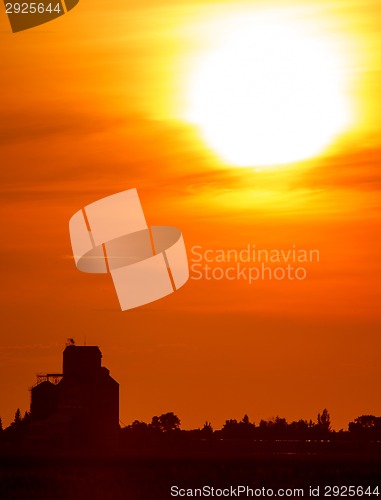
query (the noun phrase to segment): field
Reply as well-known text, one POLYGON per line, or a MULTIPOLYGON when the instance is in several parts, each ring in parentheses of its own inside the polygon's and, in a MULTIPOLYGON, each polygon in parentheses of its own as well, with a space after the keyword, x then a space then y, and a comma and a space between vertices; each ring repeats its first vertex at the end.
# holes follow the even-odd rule
MULTIPOLYGON (((309 487, 318 485, 375 486, 381 482, 381 457, 379 453, 352 452, 316 453, 259 452, 242 454, 218 453, 213 449, 189 453, 173 452, 150 453, 139 452, 99 456, 80 454, 73 456, 51 455, 39 456, 1 456, 0 461, 0 500, 88 500, 158 500, 171 498, 170 488, 173 484, 183 488, 194 488, 206 485, 223 488, 242 485, 254 488, 304 488, 307 497, 309 487)), ((377 498, 377 496, 367 496, 364 498, 377 498)))

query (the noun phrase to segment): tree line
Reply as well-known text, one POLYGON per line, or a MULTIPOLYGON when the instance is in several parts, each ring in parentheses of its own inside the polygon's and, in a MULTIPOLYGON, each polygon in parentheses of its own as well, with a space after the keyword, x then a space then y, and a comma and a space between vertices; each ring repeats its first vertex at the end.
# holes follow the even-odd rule
MULTIPOLYGON (((328 410, 324 409, 317 417, 316 421, 302 419, 295 421, 289 422, 284 418, 277 416, 268 420, 260 420, 257 424, 251 421, 248 415, 244 415, 241 420, 233 419, 227 419, 221 429, 213 429, 212 424, 208 421, 200 428, 182 431, 180 418, 172 412, 168 412, 161 415, 152 417, 151 423, 135 420, 129 425, 121 427, 120 431, 122 440, 149 440, 156 437, 166 435, 177 436, 181 434, 196 439, 206 439, 210 438, 225 439, 258 440, 333 440, 337 438, 342 438, 365 441, 381 441, 381 417, 370 415, 361 415, 348 424, 348 430, 334 431, 331 426, 331 419, 328 410)), ((33 420, 31 415, 28 411, 23 415, 18 408, 15 413, 14 419, 8 427, 4 428, 0 417, 0 442, 8 437, 13 440, 20 440, 27 435, 29 425, 33 420)))
POLYGON ((138 438, 147 438, 163 434, 181 433, 190 435, 195 438, 205 438, 261 440, 331 440, 337 437, 370 441, 381 440, 381 418, 373 415, 361 415, 348 424, 348 430, 333 431, 330 416, 328 409, 324 409, 317 417, 316 421, 300 419, 289 423, 286 419, 277 416, 268 420, 260 420, 258 424, 251 422, 248 415, 244 415, 242 420, 232 419, 227 420, 221 429, 214 430, 210 422, 206 422, 202 428, 190 430, 181 430, 181 420, 172 412, 153 417, 150 423, 137 420, 120 430, 125 437, 138 438))

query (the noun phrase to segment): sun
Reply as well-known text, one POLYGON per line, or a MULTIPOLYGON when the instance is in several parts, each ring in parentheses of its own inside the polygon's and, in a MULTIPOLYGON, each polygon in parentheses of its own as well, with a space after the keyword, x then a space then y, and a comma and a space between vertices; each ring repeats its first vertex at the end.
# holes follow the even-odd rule
POLYGON ((216 152, 223 162, 239 167, 284 165, 313 157, 323 152, 339 134, 349 127, 352 120, 351 109, 345 90, 343 63, 330 38, 311 28, 309 24, 293 20, 270 12, 263 14, 253 14, 237 17, 226 27, 222 42, 212 49, 203 53, 196 63, 189 81, 186 120, 198 125, 207 144, 216 152))

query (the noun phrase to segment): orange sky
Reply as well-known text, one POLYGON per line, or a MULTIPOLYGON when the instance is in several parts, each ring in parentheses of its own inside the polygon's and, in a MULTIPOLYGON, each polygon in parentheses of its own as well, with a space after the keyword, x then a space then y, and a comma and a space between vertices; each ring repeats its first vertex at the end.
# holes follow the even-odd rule
POLYGON ((380 387, 380 224, 381 96, 379 89, 381 73, 381 10, 377 1, 326 1, 308 10, 307 1, 301 16, 319 15, 331 32, 341 36, 349 62, 346 70, 357 118, 356 127, 344 135, 324 156, 276 171, 258 171, 224 165, 206 146, 195 128, 179 119, 186 97, 183 89, 193 61, 210 44, 209 21, 237 9, 251 9, 261 3, 213 2, 141 2, 82 0, 73 11, 50 24, 12 35, 4 12, 0 11, 1 75, 1 106, 0 110, 2 257, 0 368, 0 414, 7 425, 19 405, 24 412, 29 406, 28 386, 34 385, 36 372, 59 371, 66 337, 101 346, 105 365, 120 384, 121 420, 126 423, 170 411, 178 414, 185 428, 202 426, 206 419, 218 429, 226 418, 240 418, 247 412, 253 421, 278 415, 288 419, 313 418, 326 406, 337 429, 360 414, 381 414, 380 387), (189 281, 183 289, 160 301, 122 314, 110 279, 101 275, 85 275, 76 270, 71 254, 68 221, 78 209, 102 197, 134 186, 138 189, 147 220, 152 225, 172 225, 181 228, 189 252, 193 244, 212 249, 245 248, 250 243, 262 248, 315 248, 320 250, 321 263, 310 265, 308 279, 300 282, 189 281))

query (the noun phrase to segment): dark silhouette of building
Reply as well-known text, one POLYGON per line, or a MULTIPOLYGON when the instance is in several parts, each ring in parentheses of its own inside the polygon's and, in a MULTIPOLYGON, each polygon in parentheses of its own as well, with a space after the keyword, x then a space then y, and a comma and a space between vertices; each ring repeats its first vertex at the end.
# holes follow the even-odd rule
POLYGON ((31 422, 29 436, 32 443, 49 445, 72 449, 76 448, 111 447, 116 444, 119 428, 119 384, 111 377, 107 368, 101 366, 102 353, 97 346, 77 346, 71 339, 63 352, 63 373, 41 374, 37 375, 37 384, 31 388, 31 422))

